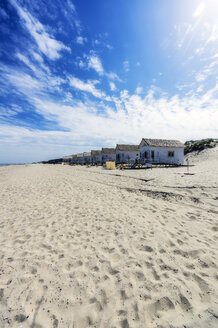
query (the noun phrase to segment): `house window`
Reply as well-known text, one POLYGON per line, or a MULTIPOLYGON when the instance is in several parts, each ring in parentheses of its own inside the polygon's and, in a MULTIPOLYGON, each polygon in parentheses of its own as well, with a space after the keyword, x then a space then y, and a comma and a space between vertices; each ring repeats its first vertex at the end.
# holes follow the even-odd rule
POLYGON ((174 151, 168 151, 168 157, 174 157, 174 151))
POLYGON ((148 157, 148 152, 146 150, 144 154, 145 159, 149 158, 148 157))
POLYGON ((154 151, 152 149, 151 154, 152 159, 154 159, 154 151))

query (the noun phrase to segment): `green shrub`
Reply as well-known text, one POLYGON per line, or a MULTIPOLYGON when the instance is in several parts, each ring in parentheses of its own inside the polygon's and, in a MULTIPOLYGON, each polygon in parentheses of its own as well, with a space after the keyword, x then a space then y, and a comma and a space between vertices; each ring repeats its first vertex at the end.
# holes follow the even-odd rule
POLYGON ((184 149, 184 153, 186 154, 195 151, 199 151, 199 152, 207 148, 211 148, 215 147, 216 144, 212 138, 207 138, 209 139, 195 140, 186 141, 184 145, 185 145, 184 149))

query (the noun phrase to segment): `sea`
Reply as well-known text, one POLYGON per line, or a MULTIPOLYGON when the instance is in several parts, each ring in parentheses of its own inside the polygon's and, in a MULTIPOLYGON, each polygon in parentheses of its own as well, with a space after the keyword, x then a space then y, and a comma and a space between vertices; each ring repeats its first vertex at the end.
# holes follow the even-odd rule
POLYGON ((0 166, 7 166, 12 164, 0 164, 0 166))
POLYGON ((24 165, 20 163, 14 164, 16 163, 6 164, 8 163, 4 164, 1 164, 0 162, 0 167, 4 166, 17 165, 24 165))

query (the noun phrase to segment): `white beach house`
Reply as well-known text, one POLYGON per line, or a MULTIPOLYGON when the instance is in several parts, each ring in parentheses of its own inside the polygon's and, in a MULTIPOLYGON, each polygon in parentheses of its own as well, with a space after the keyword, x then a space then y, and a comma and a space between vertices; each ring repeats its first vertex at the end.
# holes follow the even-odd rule
POLYGON ((102 164, 106 163, 108 161, 116 161, 116 152, 115 148, 102 148, 102 164))
POLYGON ((77 163, 76 162, 76 155, 74 154, 75 155, 71 155, 71 160, 69 161, 73 164, 77 163))
POLYGON ((140 161, 150 163, 171 164, 175 164, 182 165, 184 162, 184 144, 177 140, 155 139, 151 139, 143 138, 139 146, 140 148, 140 161))
POLYGON ((83 164, 90 164, 91 162, 91 152, 84 152, 83 155, 83 164))
POLYGON ((81 164, 79 165, 83 164, 83 153, 78 153, 80 154, 76 154, 76 164, 81 164))
POLYGON ((91 163, 94 165, 101 165, 102 161, 102 152, 99 150, 91 150, 91 163))
POLYGON ((63 156, 62 161, 65 163, 71 163, 72 155, 67 155, 69 156, 63 156))
POLYGON ((117 144, 116 147, 116 162, 117 164, 124 163, 129 163, 132 161, 136 162, 140 157, 140 152, 139 145, 133 145, 117 144))

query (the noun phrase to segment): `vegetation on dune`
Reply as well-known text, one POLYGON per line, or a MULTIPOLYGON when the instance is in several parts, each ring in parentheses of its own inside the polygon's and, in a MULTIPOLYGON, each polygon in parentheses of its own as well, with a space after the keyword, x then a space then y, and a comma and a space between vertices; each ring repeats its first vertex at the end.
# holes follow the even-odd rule
POLYGON ((212 148, 216 146, 217 142, 218 141, 212 138, 207 138, 209 139, 195 140, 186 141, 184 145, 185 145, 184 149, 184 153, 186 154, 195 151, 199 151, 199 152, 207 148, 212 148))
POLYGON ((60 158, 58 159, 54 159, 46 161, 39 162, 39 163, 46 164, 61 164, 63 160, 64 159, 60 158))

